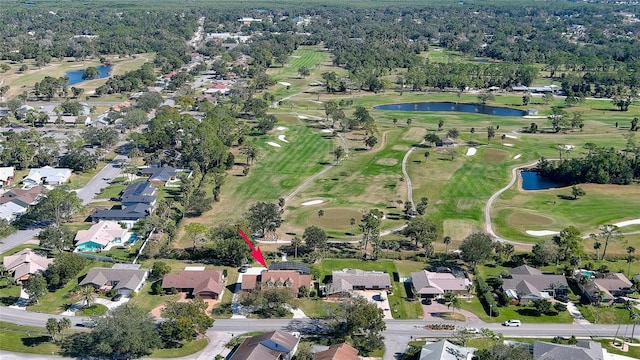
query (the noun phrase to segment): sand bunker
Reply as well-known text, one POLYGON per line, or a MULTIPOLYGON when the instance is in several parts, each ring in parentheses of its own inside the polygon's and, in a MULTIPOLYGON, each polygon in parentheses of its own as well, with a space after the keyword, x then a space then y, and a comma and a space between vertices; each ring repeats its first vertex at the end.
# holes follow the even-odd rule
POLYGON ((614 224, 615 226, 622 227, 632 225, 636 225, 640 224, 640 219, 632 219, 634 220, 630 220, 619 222, 614 224))
POLYGON ((517 136, 516 136, 505 134, 505 136, 506 138, 517 139, 517 136))
POLYGON ((321 132, 326 133, 331 133, 334 131, 330 129, 324 129, 322 130, 321 131, 321 132))
POLYGON ((287 128, 282 126, 280 126, 276 128, 276 130, 281 131, 287 130, 287 128))
POLYGON ((278 138, 278 140, 283 141, 281 142, 289 143, 289 141, 285 140, 285 135, 279 135, 278 138))
POLYGON ((518 154, 514 156, 513 159, 519 159, 521 156, 521 154, 518 154))
POLYGON ((273 142, 267 142, 267 144, 271 146, 280 148, 281 146, 280 144, 273 142))
POLYGON ((570 151, 568 150, 572 150, 576 147, 573 145, 560 145, 559 147, 564 150, 570 151))
POLYGON ((466 153, 467 156, 472 156, 476 154, 477 153, 477 149, 472 147, 473 148, 469 148, 466 153))
POLYGON ((303 115, 298 115, 299 120, 300 119, 304 119, 302 120, 307 119, 308 119, 308 117, 303 115))
POLYGON ((278 82, 278 84, 280 84, 284 86, 291 86, 291 84, 287 82, 278 82))
POLYGON ((324 200, 313 200, 302 203, 301 205, 304 206, 316 205, 324 203, 324 200))
POLYGON ((559 234, 560 233, 556 231, 544 230, 535 231, 533 230, 527 230, 526 233, 533 236, 546 236, 559 234))
POLYGON ((515 145, 510 143, 505 143, 504 146, 511 147, 513 147, 515 145))

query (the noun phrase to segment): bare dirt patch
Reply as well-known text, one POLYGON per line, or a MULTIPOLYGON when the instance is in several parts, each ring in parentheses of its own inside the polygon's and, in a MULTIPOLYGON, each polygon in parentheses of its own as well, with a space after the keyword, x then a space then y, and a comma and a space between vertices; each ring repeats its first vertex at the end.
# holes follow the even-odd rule
POLYGON ((376 164, 382 165, 391 166, 398 164, 398 160, 397 159, 389 158, 381 158, 383 159, 378 159, 376 162, 376 164))
POLYGON ((423 140, 425 135, 426 135, 426 130, 423 128, 410 128, 403 136, 403 140, 419 142, 423 140))
POLYGON ((516 226, 543 225, 550 225, 554 223, 553 219, 544 216, 533 214, 521 212, 514 212, 509 216, 508 220, 509 224, 516 226))
POLYGON ((486 150, 482 152, 482 159, 489 162, 500 162, 505 160, 509 157, 510 153, 506 151, 495 149, 484 149, 486 150))

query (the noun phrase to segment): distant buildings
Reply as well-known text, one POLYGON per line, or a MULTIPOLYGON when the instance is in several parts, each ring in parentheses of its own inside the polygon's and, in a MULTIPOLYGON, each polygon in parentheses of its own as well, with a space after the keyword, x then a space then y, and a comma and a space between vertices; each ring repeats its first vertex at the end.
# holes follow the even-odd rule
POLYGON ((150 182, 137 182, 126 187, 122 193, 121 199, 122 206, 109 209, 96 209, 90 216, 93 222, 97 222, 101 220, 108 220, 125 223, 130 228, 139 220, 145 218, 153 213, 157 197, 157 190, 150 182))

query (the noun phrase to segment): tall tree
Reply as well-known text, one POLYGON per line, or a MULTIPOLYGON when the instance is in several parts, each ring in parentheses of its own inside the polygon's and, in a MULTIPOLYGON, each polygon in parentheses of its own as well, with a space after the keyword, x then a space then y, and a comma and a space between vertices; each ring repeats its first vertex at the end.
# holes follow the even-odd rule
POLYGON ((493 248, 491 238, 487 234, 480 232, 476 232, 467 236, 462 242, 459 249, 462 251, 462 257, 464 261, 471 263, 473 268, 475 268, 477 264, 490 259, 493 248))
POLYGON ((246 218, 249 222, 252 231, 258 232, 263 238, 267 232, 274 231, 281 225, 283 221, 277 204, 262 202, 257 202, 250 207, 245 215, 246 218))
POLYGON ((198 244, 205 239, 207 234, 209 230, 204 224, 196 222, 192 222, 184 227, 185 232, 187 236, 191 241, 195 250, 198 244))
POLYGON ((291 241, 291 246, 294 247, 294 256, 297 260, 298 254, 298 248, 302 245, 302 241, 299 237, 295 236, 291 241))
POLYGON ((47 192, 44 198, 35 206, 29 208, 27 215, 33 219, 51 219, 56 226, 60 226, 62 223, 70 221, 73 215, 83 207, 80 199, 75 191, 69 191, 64 187, 59 187, 47 192))
POLYGON ((446 236, 443 238, 443 242, 445 245, 445 254, 448 254, 448 248, 451 243, 452 240, 450 236, 446 236))
POLYGON ((97 294, 94 287, 90 285, 89 285, 82 287, 80 291, 80 298, 83 302, 84 303, 84 307, 88 307, 92 305, 95 301, 97 298, 97 294))
POLYGON ((47 283, 43 275, 39 273, 31 274, 24 287, 24 291, 29 295, 29 299, 30 303, 37 304, 40 298, 47 293, 47 283))
POLYGON ((212 326, 214 321, 207 313, 208 304, 203 300, 199 298, 185 302, 169 301, 162 311, 162 316, 165 320, 160 324, 159 329, 160 335, 166 340, 177 342, 192 340, 196 336, 204 334, 208 328, 212 326))
POLYGON ((600 239, 604 240, 604 246, 602 255, 602 259, 605 259, 607 248, 610 241, 614 241, 622 239, 622 235, 619 231, 619 228, 614 225, 608 224, 606 225, 602 225, 597 228, 601 231, 598 235, 600 239))
POLYGON ((421 244, 425 250, 425 252, 429 252, 431 248, 432 243, 437 237, 437 228, 435 224, 430 220, 422 216, 420 216, 411 219, 407 224, 407 226, 404 230, 404 235, 410 238, 416 245, 421 244))
POLYGON ((488 128, 487 126, 487 138, 488 144, 489 144, 492 138, 495 137, 495 130, 493 126, 489 126, 488 128))
POLYGON ((373 209, 368 212, 362 216, 361 222, 359 226, 360 231, 363 233, 362 243, 361 241, 363 252, 366 254, 369 243, 374 244, 374 254, 376 251, 376 246, 375 244, 379 243, 379 237, 382 214, 379 210, 373 209))
POLYGON ((76 233, 66 226, 59 226, 51 225, 41 231, 37 236, 40 242, 40 247, 45 249, 52 250, 59 252, 71 249, 73 245, 75 234, 76 233))
POLYGON ((310 226, 312 227, 307 227, 304 231, 303 235, 303 239, 307 247, 312 249, 316 252, 316 249, 325 249, 327 242, 327 236, 324 230, 316 226, 310 226))

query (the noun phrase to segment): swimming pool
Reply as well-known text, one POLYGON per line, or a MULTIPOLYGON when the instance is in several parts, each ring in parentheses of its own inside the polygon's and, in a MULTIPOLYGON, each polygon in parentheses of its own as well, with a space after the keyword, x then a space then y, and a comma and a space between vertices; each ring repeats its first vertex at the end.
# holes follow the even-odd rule
POLYGON ((595 276, 595 272, 590 271, 586 270, 580 270, 580 273, 588 278, 593 278, 595 276))
POLYGON ((137 233, 132 233, 132 234, 129 239, 128 241, 130 244, 134 244, 136 241, 138 237, 137 233))

